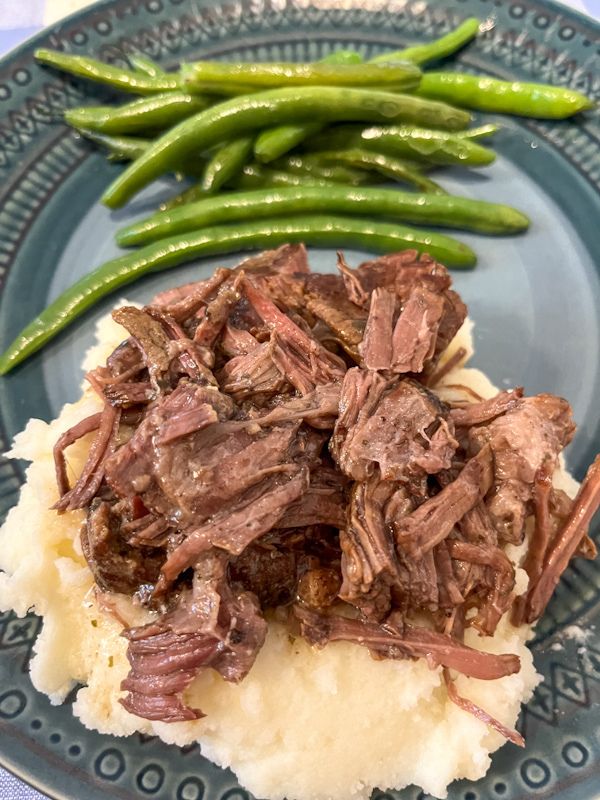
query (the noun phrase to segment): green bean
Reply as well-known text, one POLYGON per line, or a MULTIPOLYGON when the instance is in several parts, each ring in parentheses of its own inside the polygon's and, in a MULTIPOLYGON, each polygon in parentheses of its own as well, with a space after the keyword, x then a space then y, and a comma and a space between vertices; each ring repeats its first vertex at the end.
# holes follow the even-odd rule
POLYGON ((97 60, 84 56, 73 55, 41 48, 34 52, 36 60, 43 64, 57 68, 70 74, 104 84, 123 91, 143 95, 160 93, 181 88, 179 75, 166 74, 162 76, 152 77, 103 63, 97 60))
POLYGON ((567 88, 542 84, 498 80, 489 77, 447 72, 434 72, 424 75, 418 89, 418 95, 444 100, 459 106, 476 110, 545 119, 563 119, 582 111, 592 109, 595 105, 593 101, 581 93, 567 88))
POLYGON ((467 127, 470 116, 443 104, 437 104, 411 96, 357 89, 320 86, 277 89, 227 101, 199 113, 175 126, 158 139, 116 179, 103 195, 103 203, 113 208, 121 206, 141 189, 164 172, 177 167, 191 151, 201 152, 244 131, 248 131, 279 123, 311 120, 328 121, 339 120, 386 121, 402 120, 425 125, 429 122, 453 129, 467 127))
MULTIPOLYGON (((152 145, 152 140, 139 137, 122 136, 110 135, 83 129, 77 129, 81 135, 108 150, 108 160, 112 162, 133 161, 140 157, 152 145)), ((205 167, 205 162, 200 156, 193 154, 181 164, 174 171, 179 177, 183 176, 198 177, 203 174, 205 167)))
POLYGON ((241 172, 253 148, 254 138, 250 136, 243 136, 232 140, 221 147, 217 151, 207 164, 202 181, 202 188, 207 192, 216 192, 225 184, 241 172))
POLYGON ((500 126, 492 123, 490 123, 458 132, 461 137, 473 140, 490 137, 500 130, 500 126))
POLYGON ((246 165, 239 177, 230 183, 233 188, 246 190, 273 187, 296 186, 317 186, 325 187, 335 185, 335 182, 326 178, 280 170, 271 169, 255 163, 246 165))
POLYGON ((489 234, 511 234, 524 231, 530 222, 524 214, 508 206, 456 196, 421 194, 382 188, 335 186, 326 188, 303 186, 234 193, 217 197, 206 198, 170 211, 156 213, 117 232, 117 241, 120 246, 146 245, 150 242, 227 222, 244 222, 262 218, 297 215, 327 213, 374 218, 385 217, 404 223, 441 226, 489 234))
POLYGON ((351 50, 345 50, 337 50, 320 59, 317 63, 330 64, 352 64, 354 65, 363 63, 363 58, 358 52, 351 50))
POLYGON ((418 86, 421 74, 420 70, 414 65, 402 63, 366 65, 360 64, 272 62, 268 63, 236 63, 202 61, 181 66, 181 74, 184 85, 192 92, 210 92, 213 85, 217 85, 220 91, 224 91, 228 83, 254 86, 256 90, 281 87, 332 86, 347 86, 356 88, 375 87, 385 90, 406 90, 418 86))
MULTIPOLYGON (((290 124, 267 129, 259 134, 254 145, 255 158, 264 163, 268 163, 283 155, 291 150, 307 138, 321 132, 323 125, 319 123, 309 123, 290 124)), ((324 58, 319 62, 332 64, 341 63, 352 63, 357 64, 362 63, 362 58, 358 53, 351 51, 337 51, 324 58)))
POLYGON ((287 153, 306 139, 320 132, 324 128, 322 123, 309 123, 290 124, 267 129, 258 135, 254 148, 255 158, 264 163, 268 163, 287 153))
POLYGON ((394 62, 399 60, 411 62, 418 65, 448 57, 456 52, 472 40, 478 33, 480 22, 477 18, 468 18, 459 27, 440 38, 431 42, 380 55, 370 60, 370 63, 394 62))
POLYGON ((285 157, 273 163, 274 169, 304 175, 309 175, 319 179, 324 179, 350 186, 362 184, 370 178, 364 170, 336 164, 329 163, 317 156, 321 154, 304 154, 285 157))
POLYGON ((476 167, 488 165, 495 160, 494 152, 458 135, 445 132, 405 126, 373 127, 362 129, 355 126, 342 126, 326 132, 308 141, 305 145, 315 150, 330 150, 353 148, 357 147, 422 162, 440 165, 460 165, 476 167))
MULTIPOLYGON (((232 188, 236 190, 245 190, 262 189, 271 187, 316 186, 326 187, 335 182, 344 182, 357 186, 369 180, 369 175, 365 172, 360 173, 354 169, 351 176, 346 172, 344 181, 331 179, 332 170, 325 168, 318 175, 300 171, 291 171, 283 169, 270 169, 258 164, 249 164, 244 167, 236 178, 229 182, 228 188, 232 188)), ((206 198, 207 192, 203 189, 201 184, 195 184, 159 205, 162 211, 170 210, 195 201, 206 198)), ((335 171, 335 177, 339 179, 341 175, 335 171)))
POLYGON ((109 160, 114 161, 133 161, 141 156, 149 148, 152 140, 138 137, 110 135, 82 128, 78 128, 78 132, 86 138, 103 147, 109 151, 108 156, 109 160))
MULTIPOLYGON (((249 164, 244 166, 239 175, 230 181, 228 187, 237 190, 249 190, 273 187, 308 186, 319 186, 324 187, 333 185, 334 181, 319 176, 292 172, 281 169, 276 170, 264 167, 258 164, 249 164)), ((200 183, 191 186, 179 194, 174 196, 160 205, 160 210, 170 210, 206 197, 207 193, 200 183)), ((368 179, 368 175, 364 173, 363 182, 368 179)), ((358 185, 359 181, 356 177, 353 182, 358 185)))
POLYGON ((401 183, 412 185, 422 192, 434 194, 448 194, 443 188, 423 174, 416 165, 383 153, 378 153, 359 148, 351 148, 328 151, 318 151, 310 155, 313 159, 322 161, 326 163, 344 164, 351 166, 374 171, 385 177, 401 183))
POLYGON ((75 127, 111 134, 126 134, 167 128, 188 117, 208 107, 212 101, 204 97, 180 91, 172 91, 141 98, 117 108, 110 106, 97 106, 68 109, 64 115, 67 122, 75 127))
MULTIPOLYGON (((373 64, 385 62, 406 61, 419 65, 449 56, 464 46, 476 36, 480 23, 477 18, 469 18, 453 31, 433 42, 422 45, 418 45, 378 56, 370 59, 369 63, 373 64)), ((289 125, 267 130, 260 134, 256 141, 255 148, 255 155, 258 160, 265 163, 272 161, 288 152, 310 136, 316 135, 324 127, 318 123, 308 123, 304 125, 289 125)), ((334 64, 333 57, 329 57, 334 64)))
POLYGON ((168 73, 164 70, 151 59, 141 54, 128 55, 128 60, 133 69, 138 72, 152 78, 162 77, 168 73))
POLYGON ((158 208, 162 211, 171 210, 185 204, 193 202, 206 197, 206 192, 202 187, 201 181, 189 187, 178 194, 171 197, 167 200, 162 202, 158 208))
POLYGON ((157 242, 108 262, 86 275, 63 293, 21 332, 0 357, 0 374, 5 374, 41 348, 83 313, 108 294, 146 274, 167 269, 200 257, 252 249, 271 248, 287 242, 303 242, 310 245, 332 247, 342 246, 380 252, 394 252, 408 247, 427 252, 449 266, 468 268, 474 266, 477 257, 468 246, 444 235, 360 219, 326 215, 272 219, 232 226, 217 226, 193 233, 184 238, 177 236, 157 242))

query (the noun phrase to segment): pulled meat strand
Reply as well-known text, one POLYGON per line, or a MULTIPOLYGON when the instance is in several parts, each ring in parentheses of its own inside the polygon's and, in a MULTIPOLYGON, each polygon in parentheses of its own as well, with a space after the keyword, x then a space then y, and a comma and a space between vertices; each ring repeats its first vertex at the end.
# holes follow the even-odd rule
POLYGON ((587 531, 592 518, 600 505, 600 456, 597 456, 587 473, 576 498, 571 512, 565 524, 551 544, 545 557, 539 579, 530 590, 527 600, 526 622, 532 622, 541 616, 549 601, 553 591, 587 531))
POLYGON ((244 280, 244 271, 235 275, 233 280, 228 279, 221 284, 215 297, 204 308, 198 324, 194 333, 193 341, 198 346, 209 347, 213 346, 233 309, 241 298, 241 290, 244 280))
POLYGON ((494 729, 506 739, 519 747, 525 747, 525 741, 520 733, 515 730, 508 728, 475 703, 459 695, 454 681, 451 679, 449 670, 445 668, 443 671, 444 679, 449 698, 457 706, 494 729))
POLYGON ((315 389, 317 385, 341 381, 345 370, 343 361, 324 348, 318 341, 309 336, 280 311, 273 302, 255 288, 249 280, 244 282, 244 293, 261 318, 273 331, 273 358, 276 365, 289 381, 301 394, 307 394, 315 389))
POLYGON ((190 318, 202 307, 206 305, 206 303, 219 288, 224 281, 231 275, 231 270, 224 268, 218 268, 212 276, 206 280, 191 283, 161 292, 153 298, 152 305, 166 308, 166 312, 175 320, 179 322, 190 318))
MULTIPOLYGON (((544 559, 550 542, 551 531, 550 499, 552 491, 552 484, 553 464, 551 459, 546 459, 536 474, 534 484, 534 527, 522 567, 526 572, 529 578, 529 587, 533 587, 538 581, 542 571, 544 559)), ((518 626, 524 622, 527 611, 527 594, 516 598, 512 611, 511 618, 514 625, 518 626)))
POLYGON ((90 503, 98 491, 104 477, 103 462, 114 452, 116 439, 119 429, 120 411, 107 404, 101 414, 96 436, 91 445, 85 465, 81 474, 73 487, 65 493, 61 497, 53 507, 56 511, 63 512, 83 508, 90 503))
POLYGON ((518 387, 512 390, 500 392, 493 398, 459 408, 453 408, 450 412, 450 416, 452 420, 457 427, 468 427, 490 421, 513 409, 517 406, 517 401, 521 399, 523 395, 523 391, 522 387, 518 387))
POLYGON ((140 627, 126 629, 122 634, 128 641, 127 655, 132 669, 120 687, 129 694, 119 702, 130 712, 147 719, 171 722, 191 720, 205 716, 201 710, 189 707, 181 695, 202 669, 213 668, 227 681, 237 683, 247 675, 266 637, 267 624, 262 616, 255 596, 240 588, 230 586, 227 580, 227 556, 211 550, 199 558, 195 568, 192 589, 183 592, 172 610, 155 621, 140 627))
POLYGON ((67 470, 65 454, 66 449, 84 436, 98 429, 101 423, 103 415, 101 411, 89 416, 70 428, 61 435, 54 446, 53 453, 56 480, 60 499, 69 491, 70 487, 67 474, 67 470))
POLYGON ((468 676, 484 680, 492 680, 516 673, 520 668, 519 658, 512 654, 497 655, 473 649, 448 635, 403 623, 398 627, 392 622, 379 624, 333 615, 321 614, 296 605, 293 612, 300 622, 303 636, 312 644, 322 646, 335 641, 350 641, 365 647, 384 657, 400 659, 424 657, 431 669, 442 666, 451 668, 468 676))
POLYGON ((423 503, 410 515, 402 519, 396 526, 395 533, 397 546, 413 558, 420 558, 449 535, 454 527, 485 495, 491 486, 493 478, 493 469, 490 448, 484 448, 467 463, 456 479, 443 488, 439 493, 423 503))
POLYGON ((430 388, 435 389, 449 373, 450 373, 467 357, 467 350, 461 346, 439 367, 426 378, 425 385, 430 388))
POLYGON ((444 311, 444 298, 423 286, 416 286, 411 292, 402 309, 394 328, 392 339, 392 370, 397 373, 421 373, 432 358, 437 350, 437 339, 444 311))
POLYGON ((342 552, 342 568, 343 582, 339 597, 350 602, 358 601, 362 595, 370 592, 376 579, 383 575, 391 582, 398 579, 399 566, 395 555, 392 537, 384 518, 384 508, 394 490, 394 486, 381 480, 380 476, 375 476, 368 481, 354 484, 348 509, 348 518, 344 529, 340 531, 340 544, 342 552))
POLYGON ((360 280, 356 274, 346 262, 342 252, 338 251, 337 256, 337 267, 342 276, 347 294, 350 301, 360 307, 368 308, 372 296, 372 292, 366 291, 363 287, 360 280))
POLYGON ((368 317, 362 341, 357 348, 363 359, 364 366, 371 370, 381 370, 390 369, 392 365, 393 350, 392 345, 392 337, 394 329, 394 318, 396 307, 396 300, 394 295, 385 289, 377 288, 372 293, 368 317))

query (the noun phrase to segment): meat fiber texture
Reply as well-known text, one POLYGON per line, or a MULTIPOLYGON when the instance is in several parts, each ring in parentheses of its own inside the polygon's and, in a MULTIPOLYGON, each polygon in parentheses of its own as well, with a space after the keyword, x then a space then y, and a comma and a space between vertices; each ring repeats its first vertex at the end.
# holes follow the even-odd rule
MULTIPOLYGON (((490 755, 505 742, 502 736, 449 701, 441 668, 430 669, 424 659, 416 661, 374 660, 365 649, 346 642, 331 643, 320 651, 289 635, 286 628, 272 619, 266 641, 249 675, 239 684, 226 683, 214 670, 204 670, 187 691, 186 699, 194 706, 197 698, 207 716, 192 722, 165 723, 148 721, 130 714, 116 701, 122 694, 119 687, 129 670, 121 620, 131 626, 149 621, 152 613, 135 607, 128 597, 103 602, 94 591, 94 581, 81 551, 79 533, 85 514, 83 510, 58 515, 50 508, 57 498, 52 449, 60 433, 99 408, 99 400, 88 390, 78 402, 65 405, 56 421, 47 424, 34 418, 16 438, 10 456, 31 461, 19 501, 0 532, 0 609, 25 615, 30 607, 45 619, 30 663, 34 686, 58 705, 75 685, 81 685, 72 710, 88 728, 122 737, 139 731, 179 745, 200 741, 203 754, 219 765, 232 768, 243 786, 261 798, 301 800, 344 800, 368 798, 374 787, 399 789, 414 783, 436 797, 446 797, 448 784, 459 778, 480 779, 490 766, 490 755)), ((456 689, 509 728, 514 726, 522 703, 528 700, 539 680, 526 644, 532 633, 529 626, 514 627, 504 618, 493 637, 479 637, 473 629, 466 630, 465 643, 495 653, 515 653, 521 658, 520 672, 491 682, 459 676, 456 689)), ((86 370, 102 362, 123 338, 123 330, 108 316, 98 324, 97 344, 85 357, 86 370)), ((458 367, 448 374, 437 389, 442 396, 455 391, 449 385, 466 384, 486 398, 497 392, 479 370, 458 367)), ((71 478, 80 472, 90 443, 87 436, 68 450, 71 478)), ((471 323, 467 320, 446 353, 446 359, 461 346, 472 354, 471 323)), ((563 468, 556 473, 555 483, 574 497, 578 486, 563 468)), ((528 579, 523 570, 517 568, 517 591, 522 592, 528 579)), ((517 564, 522 548, 507 549, 517 564)))

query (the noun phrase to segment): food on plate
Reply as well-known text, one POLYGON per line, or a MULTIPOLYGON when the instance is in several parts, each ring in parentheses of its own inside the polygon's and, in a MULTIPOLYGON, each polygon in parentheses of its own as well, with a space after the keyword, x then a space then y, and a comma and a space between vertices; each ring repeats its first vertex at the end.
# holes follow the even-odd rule
POLYGON ((412 126, 392 126, 363 128, 352 126, 339 126, 332 130, 321 134, 308 141, 318 151, 339 148, 358 147, 419 162, 424 162, 433 165, 462 165, 472 167, 479 167, 488 165, 494 161, 495 155, 490 149, 482 146, 462 132, 452 134, 445 131, 429 130, 412 126))
POLYGON ((67 72, 73 75, 106 85, 121 91, 142 95, 153 95, 170 91, 178 91, 181 87, 181 82, 176 74, 166 72, 160 69, 153 75, 138 69, 132 71, 108 64, 86 56, 75 55, 43 48, 38 48, 35 52, 35 57, 39 62, 67 72))
POLYGON ((209 106, 210 100, 199 95, 193 95, 184 91, 172 91, 140 98, 118 108, 111 106, 67 109, 64 115, 66 121, 74 127, 109 134, 133 134, 154 129, 158 130, 166 128, 209 106))
POLYGON ((252 62, 248 63, 238 62, 200 61, 190 64, 182 64, 180 71, 181 84, 195 93, 205 92, 209 94, 238 95, 240 85, 244 85, 244 93, 270 88, 301 86, 321 86, 362 87, 398 91, 416 88, 420 83, 421 71, 409 62, 400 61, 370 64, 328 63, 323 61, 315 63, 278 62, 266 63, 252 62))
POLYGON ((595 103, 580 92, 563 87, 514 81, 505 81, 483 76, 449 72, 431 72, 422 76, 417 92, 426 97, 435 98, 446 101, 461 107, 482 111, 545 119, 563 119, 593 108, 595 103))
MULTIPOLYGON (((90 140, 106 148, 111 159, 131 162, 104 193, 103 202, 113 209, 122 206, 152 181, 171 171, 200 181, 164 203, 163 210, 184 206, 188 236, 176 239, 165 223, 165 241, 102 266, 67 291, 23 331, 0 358, 1 375, 33 353, 102 296, 150 270, 161 269, 201 255, 231 252, 244 248, 274 247, 288 240, 336 246, 358 246, 390 253, 406 245, 425 250, 451 267, 475 266, 475 253, 464 244, 435 232, 399 228, 379 221, 381 217, 489 233, 516 233, 526 229, 529 220, 519 211, 461 198, 444 197, 446 190, 424 172, 447 164, 480 169, 494 162, 495 151, 478 143, 498 131, 495 123, 469 128, 472 116, 463 107, 545 118, 564 118, 592 108, 592 102, 582 94, 568 88, 511 82, 447 72, 421 73, 419 66, 455 53, 477 35, 478 21, 472 18, 436 41, 379 56, 364 64, 359 54, 342 49, 315 63, 229 63, 202 61, 181 65, 178 73, 167 73, 143 56, 132 55, 130 70, 74 55, 42 49, 35 52, 39 62, 143 97, 118 108, 107 106, 67 109, 64 118, 90 140), (421 193, 409 198, 367 188, 359 195, 355 187, 387 180, 403 183, 421 193), (290 193, 269 194, 267 190, 286 187, 290 193), (242 194, 247 189, 260 190, 254 199, 242 194), (205 198, 202 210, 189 204, 205 198), (234 189, 221 199, 214 194, 234 189), (240 231, 239 220, 251 218, 240 231)), ((124 244, 144 244, 146 239, 125 230, 119 240, 124 244)))
POLYGON ((528 227, 529 221, 527 217, 509 206, 448 195, 418 194, 382 188, 367 187, 354 189, 350 197, 343 188, 336 185, 326 188, 307 186, 229 194, 214 198, 205 198, 192 203, 187 203, 172 210, 160 211, 117 232, 116 239, 120 246, 142 245, 177 234, 183 234, 226 221, 247 221, 261 217, 307 213, 311 211, 339 213, 393 219, 411 224, 429 221, 441 227, 457 228, 496 235, 520 232, 528 227))
POLYGON ((489 755, 506 740, 524 744, 513 725, 538 679, 525 644, 571 557, 596 557, 587 527, 600 502, 600 458, 593 463, 580 489, 563 468, 560 454, 576 432, 569 403, 548 393, 527 397, 521 388, 497 392, 480 372, 462 367, 471 350, 467 311, 440 262, 409 249, 352 267, 339 254, 336 274, 311 273, 303 245, 284 245, 199 281, 161 293, 143 308, 123 304, 101 326, 100 345, 86 360, 88 390, 50 426, 35 420, 17 438, 12 455, 33 460, 21 498, 0 533, 0 606, 24 613, 32 606, 46 618, 32 665, 33 683, 58 703, 80 682, 74 710, 87 726, 119 735, 139 730, 181 744, 199 740, 204 755, 234 770, 242 783, 259 797, 304 799, 367 798, 375 786, 398 788, 413 783, 440 797, 456 777, 481 778, 489 764, 489 755))
MULTIPOLYGON (((147 150, 121 173, 103 194, 102 201, 110 208, 120 208, 147 185, 165 173, 176 170, 192 153, 205 151, 245 131, 255 131, 280 123, 288 123, 310 119, 323 122, 361 121, 366 123, 405 122, 422 127, 439 128, 450 131, 459 131, 467 128, 470 118, 469 113, 434 100, 386 91, 346 87, 320 86, 278 88, 230 98, 186 119, 164 133, 151 143, 147 150)), ((494 160, 491 153, 485 163, 494 160)))
MULTIPOLYGON (((255 146, 255 153, 259 161, 271 162, 271 166, 286 172, 314 175, 315 179, 330 178, 335 183, 345 183, 351 185, 359 185, 367 183, 377 183, 387 179, 416 189, 420 192, 435 194, 448 194, 440 185, 428 177, 414 164, 405 160, 384 154, 353 147, 346 147, 333 151, 324 150, 317 153, 287 156, 274 160, 265 156, 264 152, 259 150, 258 140, 255 146), (350 176, 342 181, 334 175, 329 176, 329 170, 352 169, 350 176), (370 175, 365 170, 372 171, 370 175)), ((177 197, 162 204, 161 208, 168 208, 177 197)), ((199 190, 195 199, 199 199, 205 193, 199 190)), ((270 142, 265 140, 265 149, 270 146, 270 142)))
MULTIPOLYGON (((139 149, 121 148, 122 155, 134 161, 104 194, 104 202, 111 207, 121 206, 152 179, 173 170, 190 174, 188 154, 232 146, 231 161, 216 184, 209 171, 200 183, 201 191, 214 192, 229 184, 235 186, 253 149, 257 159, 267 164, 299 147, 316 148, 325 125, 347 121, 366 122, 399 122, 425 129, 412 135, 423 140, 411 147, 410 131, 391 131, 382 152, 389 154, 389 146, 406 158, 418 160, 424 166, 458 163, 482 167, 492 162, 495 154, 475 144, 462 143, 462 150, 450 139, 442 148, 437 130, 461 131, 469 125, 470 116, 463 108, 558 120, 592 108, 593 102, 581 93, 566 87, 503 81, 494 78, 446 71, 421 73, 420 66, 451 56, 470 42, 478 33, 479 21, 471 17, 437 41, 379 55, 366 63, 358 53, 340 49, 315 63, 254 63, 201 61, 181 64, 177 73, 167 73, 142 58, 140 70, 133 55, 133 71, 106 65, 86 57, 45 50, 35 51, 39 62, 122 90, 149 96, 118 109, 107 107, 69 109, 64 117, 86 136, 102 133, 123 134, 146 131, 159 138, 141 143, 139 149), (232 95, 233 99, 222 103, 222 98, 232 95)), ((370 174, 378 168, 364 159, 361 166, 370 174)), ((414 184, 410 177, 396 171, 395 176, 414 184)), ((385 142, 371 142, 371 149, 377 149, 385 142)), ((103 143, 115 151, 106 139, 103 143)))
POLYGON ((290 242, 305 242, 309 244, 333 247, 342 239, 349 246, 359 249, 389 252, 395 249, 410 246, 422 252, 426 251, 459 267, 466 268, 473 266, 475 258, 473 251, 467 246, 448 236, 387 223, 376 223, 361 218, 327 215, 274 218, 276 219, 208 227, 184 236, 175 236, 151 243, 135 251, 108 262, 84 276, 55 300, 23 330, 0 357, 0 374, 4 374, 37 351, 102 297, 148 273, 170 268, 203 256, 253 249, 290 242))

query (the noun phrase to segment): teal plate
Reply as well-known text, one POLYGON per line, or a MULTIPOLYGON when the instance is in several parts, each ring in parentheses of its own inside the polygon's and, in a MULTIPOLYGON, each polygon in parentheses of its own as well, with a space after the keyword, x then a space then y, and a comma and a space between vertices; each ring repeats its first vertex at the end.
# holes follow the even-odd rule
MULTIPOLYGON (((600 100, 600 26, 576 13, 543 0, 343 0, 135 0, 107 0, 52 27, 0 63, 0 346, 4 348, 20 328, 74 279, 117 252, 112 237, 116 226, 144 212, 168 186, 155 186, 124 212, 110 214, 97 200, 118 170, 60 123, 62 109, 108 97, 88 84, 64 78, 33 63, 35 46, 58 48, 125 64, 127 52, 142 51, 167 67, 189 58, 314 60, 343 44, 367 55, 438 36, 470 14, 488 19, 487 32, 460 57, 461 68, 506 78, 546 81, 572 86, 600 100)), ((442 180, 450 191, 516 204, 532 216, 532 230, 522 238, 498 239, 464 236, 481 256, 475 272, 456 275, 456 283, 477 325, 475 366, 482 366, 499 386, 526 385, 528 392, 551 391, 571 399, 580 428, 568 455, 569 465, 579 479, 600 446, 600 285, 600 123, 597 112, 577 122, 547 123, 508 120, 496 143, 501 158, 484 176, 447 175, 442 180)), ((182 800, 240 800, 249 797, 231 774, 205 761, 196 747, 180 749, 143 736, 116 739, 88 731, 72 716, 69 702, 55 708, 30 686, 27 664, 40 623, 34 615, 20 621, 11 613, 0 616, 0 763, 52 797, 82 800, 155 797, 182 800)), ((524 752, 509 744, 495 755, 488 775, 478 783, 458 782, 449 789, 452 800, 520 800, 531 797, 589 800, 600 795, 600 565, 580 561, 569 570, 536 633, 535 660, 545 679, 520 719, 528 743, 524 752), (586 640, 571 637, 573 623, 588 631, 586 640)), ((94 323, 115 298, 94 310, 38 356, 0 382, 0 446, 3 450, 31 416, 51 419, 63 403, 77 397, 83 353, 92 340, 94 323)), ((206 259, 174 273, 148 278, 125 291, 130 299, 142 301, 161 288, 208 274, 219 263, 235 263, 235 259, 206 259)), ((17 499, 24 465, 0 461, 0 510, 3 516, 17 499)), ((310 256, 315 268, 331 269, 333 252, 315 249, 310 256)), ((426 799, 414 786, 399 793, 375 793, 378 798, 426 799)), ((366 254, 352 251, 347 254, 353 263, 366 254)))

